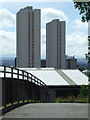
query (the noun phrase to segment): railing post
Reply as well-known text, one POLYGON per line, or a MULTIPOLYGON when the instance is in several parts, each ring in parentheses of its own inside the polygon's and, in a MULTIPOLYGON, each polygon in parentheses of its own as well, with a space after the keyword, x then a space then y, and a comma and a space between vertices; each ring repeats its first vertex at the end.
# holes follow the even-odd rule
MULTIPOLYGON (((15 69, 11 67, 8 68, 11 68, 11 77, 12 78, 14 77, 14 70, 18 71, 17 72, 17 73, 15 72, 16 75, 18 80, 19 80, 20 76, 18 75, 22 75, 22 79, 24 80, 20 81, 22 80, 15 82, 14 83, 14 79, 13 78, 9 87, 9 83, 8 85, 10 90, 11 89, 12 90, 8 96, 9 97, 10 95, 10 100, 12 99, 11 103, 13 104, 11 105, 15 105, 13 103, 13 100, 18 100, 18 104, 19 102, 19 100, 22 99, 24 104, 26 101, 23 101, 27 99, 29 103, 29 99, 34 100, 39 100, 43 102, 48 102, 50 98, 50 94, 47 92, 50 91, 46 88, 49 88, 43 83, 45 82, 43 82, 39 79, 33 75, 29 73, 24 71, 24 70, 15 69), (16 87, 17 83, 19 85, 16 89, 16 87), (20 97, 17 97, 21 94, 19 93, 22 92, 20 97), (13 85, 14 88, 15 86, 14 90, 11 85, 13 85), (31 82, 28 80, 31 79, 31 82), (13 84, 15 83, 15 85, 13 84), (14 97, 16 98, 13 98, 14 97)), ((5 73, 10 73, 10 72, 7 71, 7 67, 5 66, 3 67, 4 71, 4 78, 6 78, 7 74, 5 73)), ((8 92, 7 90, 5 94, 7 93, 8 92)), ((6 106, 4 105, 4 107, 8 107, 6 106)))
POLYGON ((6 105, 4 105, 4 108, 6 108, 6 105))
POLYGON ((13 107, 13 102, 11 103, 12 105, 13 107))
POLYGON ((4 79, 6 76, 6 66, 4 66, 4 79))
POLYGON ((37 86, 38 84, 38 79, 36 78, 37 86))
POLYGON ((28 82, 29 73, 27 73, 27 80, 28 82))
POLYGON ((24 79, 24 71, 22 71, 23 81, 24 79))
POLYGON ((31 83, 32 81, 32 74, 31 76, 31 83))
POLYGON ((18 99, 18 103, 19 105, 19 101, 18 99))
POLYGON ((19 79, 19 70, 17 70, 17 79, 19 79))
POLYGON ((11 78, 13 78, 13 68, 11 68, 11 78))

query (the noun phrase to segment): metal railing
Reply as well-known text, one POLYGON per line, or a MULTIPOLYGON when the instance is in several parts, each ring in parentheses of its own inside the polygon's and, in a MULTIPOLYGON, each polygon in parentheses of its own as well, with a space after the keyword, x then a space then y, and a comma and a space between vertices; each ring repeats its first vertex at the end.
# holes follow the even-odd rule
POLYGON ((0 66, 0 79, 1 77, 0 81, 2 84, 2 103, 3 109, 7 108, 8 105, 11 104, 11 106, 15 106, 17 104, 15 103, 20 104, 21 104, 21 100, 23 104, 21 105, 31 102, 50 102, 50 98, 49 89, 46 84, 36 77, 30 73, 26 72, 26 71, 11 67, 7 66, 0 66))
MULTIPOLYGON (((0 73, 4 73, 3 77, 6 78, 7 78, 6 74, 11 74, 11 78, 15 78, 20 79, 27 80, 36 84, 37 85, 43 86, 47 87, 45 83, 35 76, 30 73, 26 72, 27 71, 21 70, 13 67, 7 66, 2 66, 4 65, 1 66, 0 64, 0 73), (17 77, 14 77, 14 75, 17 75, 17 77), (7 69, 8 68, 10 69, 7 69), (2 69, 3 69, 3 70, 2 71, 2 69), (15 71, 14 72, 14 70, 15 70, 15 71), (11 71, 11 72, 10 73, 10 71, 11 71), (16 71, 18 72, 15 72, 16 71), (22 77, 21 78, 21 76, 22 76, 22 77)), ((10 78, 10 77, 9 76, 9 78, 10 78)))

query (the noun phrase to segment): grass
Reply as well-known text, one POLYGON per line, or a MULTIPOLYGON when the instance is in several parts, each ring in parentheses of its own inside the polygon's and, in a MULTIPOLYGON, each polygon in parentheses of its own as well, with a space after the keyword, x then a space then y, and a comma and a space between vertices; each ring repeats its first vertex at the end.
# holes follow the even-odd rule
POLYGON ((81 97, 70 96, 69 97, 61 98, 63 97, 58 97, 55 99, 55 103, 88 103, 88 98, 84 97, 79 98, 81 97))

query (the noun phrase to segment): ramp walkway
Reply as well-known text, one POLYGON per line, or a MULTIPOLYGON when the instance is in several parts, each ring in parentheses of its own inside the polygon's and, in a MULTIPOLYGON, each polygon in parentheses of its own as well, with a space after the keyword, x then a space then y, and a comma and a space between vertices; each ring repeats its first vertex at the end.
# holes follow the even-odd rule
POLYGON ((19 107, 15 109, 10 112, 9 112, 4 115, 3 114, 3 118, 85 118, 85 120, 86 120, 87 117, 88 119, 88 104, 72 103, 36 103, 32 104, 29 104, 19 107))

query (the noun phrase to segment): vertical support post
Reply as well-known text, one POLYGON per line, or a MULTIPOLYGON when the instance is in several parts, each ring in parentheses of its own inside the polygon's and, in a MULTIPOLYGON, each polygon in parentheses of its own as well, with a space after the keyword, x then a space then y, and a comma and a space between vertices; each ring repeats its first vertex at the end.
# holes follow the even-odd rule
POLYGON ((6 105, 4 105, 4 108, 6 108, 6 105))
POLYGON ((12 105, 13 107, 13 102, 11 103, 12 105))
POLYGON ((31 83, 32 81, 32 75, 31 77, 31 83))
POLYGON ((27 71, 27 82, 28 80, 29 75, 27 71))
POLYGON ((36 77, 37 84, 38 86, 38 79, 36 77))
POLYGON ((4 66, 4 79, 6 76, 6 66, 4 66))
POLYGON ((24 79, 24 71, 22 71, 23 81, 24 79))
POLYGON ((19 79, 19 70, 17 70, 17 79, 19 79))
POLYGON ((13 68, 11 68, 11 78, 13 78, 13 68))

